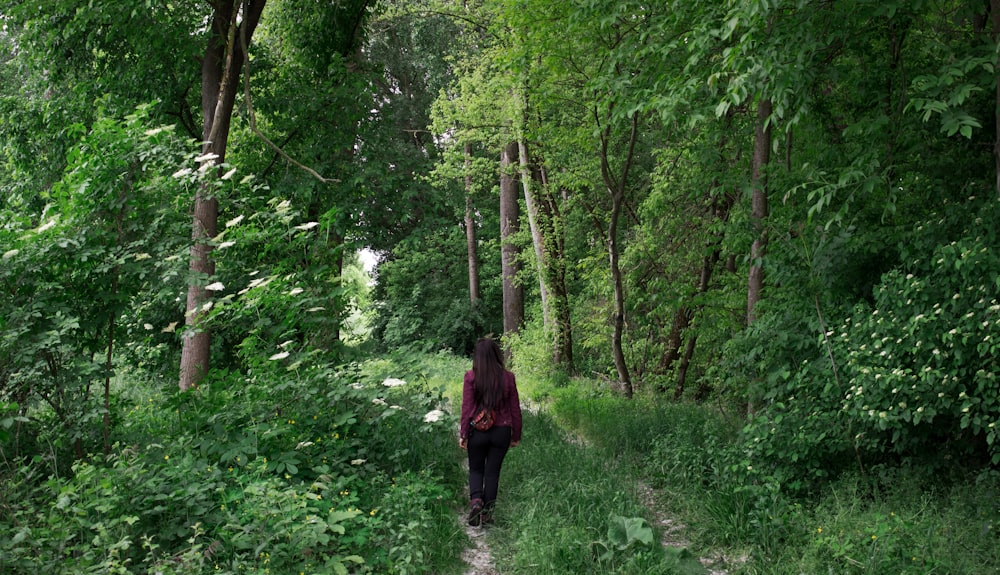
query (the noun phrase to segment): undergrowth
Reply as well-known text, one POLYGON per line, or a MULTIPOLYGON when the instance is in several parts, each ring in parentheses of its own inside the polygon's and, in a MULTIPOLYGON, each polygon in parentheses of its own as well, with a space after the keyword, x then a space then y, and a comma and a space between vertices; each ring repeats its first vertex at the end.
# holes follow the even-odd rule
MULTIPOLYGON (((569 453, 557 454, 558 447, 540 457, 546 462, 553 458, 574 468, 562 477, 575 477, 602 493, 585 500, 605 500, 614 507, 615 497, 641 480, 655 487, 660 508, 687 526, 684 535, 704 554, 738 558, 727 565, 728 572, 776 575, 809 573, 864 574, 1000 573, 1000 548, 997 527, 1000 520, 1000 478, 988 472, 963 471, 959 464, 947 475, 914 461, 879 465, 831 479, 806 496, 767 477, 764 481, 746 470, 739 420, 721 415, 716 407, 684 403, 670 403, 643 396, 631 401, 596 392, 585 383, 575 382, 573 388, 552 393, 551 412, 575 436, 582 437, 595 448, 584 454, 575 444, 561 447, 569 453), (585 463, 592 459, 602 464, 593 470, 585 463)), ((583 515, 566 517, 558 530, 534 532, 531 545, 543 548, 566 544, 560 533, 586 523, 583 515)), ((626 506, 627 512, 642 516, 645 511, 626 506)))
POLYGON ((6 463, 0 471, 0 573, 15 575, 42 573, 230 573, 234 574, 301 573, 452 573, 462 568, 458 554, 467 539, 454 518, 462 488, 459 452, 452 438, 456 418, 450 414, 438 383, 446 377, 447 361, 407 359, 404 354, 392 361, 343 366, 285 366, 274 360, 257 366, 248 374, 211 372, 198 389, 182 393, 150 383, 136 374, 122 376, 113 409, 113 450, 74 461, 57 428, 45 427, 45 412, 34 413, 17 431, 17 437, 35 436, 33 443, 53 448, 9 460, 12 437, 3 445, 6 463))

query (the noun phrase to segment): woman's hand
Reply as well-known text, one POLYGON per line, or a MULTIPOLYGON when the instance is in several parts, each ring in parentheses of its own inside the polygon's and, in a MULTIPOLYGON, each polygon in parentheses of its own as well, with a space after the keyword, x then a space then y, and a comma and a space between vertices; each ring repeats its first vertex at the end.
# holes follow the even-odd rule
POLYGON ((516 441, 511 441, 510 446, 511 448, 516 447, 520 445, 520 440, 516 441))
POLYGON ((460 448, 465 449, 467 449, 467 445, 468 441, 467 438, 460 438, 459 440, 459 444, 460 448))

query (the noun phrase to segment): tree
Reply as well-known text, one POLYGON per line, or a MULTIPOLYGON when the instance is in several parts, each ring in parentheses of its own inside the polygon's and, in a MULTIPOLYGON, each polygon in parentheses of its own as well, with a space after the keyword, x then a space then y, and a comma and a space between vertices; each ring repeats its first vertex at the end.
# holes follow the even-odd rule
MULTIPOLYGON (((213 164, 219 166, 224 163, 233 111, 239 88, 239 79, 246 54, 267 0, 249 0, 245 3, 234 0, 223 0, 216 3, 210 17, 209 34, 202 62, 201 86, 203 155, 210 157, 213 164)), ((185 310, 185 327, 180 365, 180 390, 186 390, 197 384, 209 368, 210 352, 210 331, 202 322, 207 295, 205 288, 215 269, 211 256, 211 240, 217 235, 218 203, 207 188, 201 187, 195 195, 193 212, 192 243, 190 254, 190 277, 185 310)))
POLYGON ((524 292, 519 276, 521 269, 519 258, 519 251, 514 239, 519 231, 519 206, 514 167, 518 165, 515 159, 518 154, 516 143, 511 142, 503 146, 500 159, 500 217, 501 225, 500 232, 502 265, 501 269, 503 292, 503 318, 504 334, 516 334, 520 329, 524 320, 524 292))

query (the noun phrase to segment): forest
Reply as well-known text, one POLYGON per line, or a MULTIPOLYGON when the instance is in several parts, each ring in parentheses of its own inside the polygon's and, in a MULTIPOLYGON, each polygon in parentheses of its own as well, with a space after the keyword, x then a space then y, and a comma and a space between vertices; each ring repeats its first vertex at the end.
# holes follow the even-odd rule
POLYGON ((1000 0, 5 0, 0 6, 0 575, 57 574, 748 574, 1000 574, 1000 0), (495 527, 472 534, 461 525, 467 486, 457 434, 462 377, 478 338, 500 340, 526 409, 524 439, 505 462, 495 527), (476 570, 465 551, 488 545, 490 566, 476 570))

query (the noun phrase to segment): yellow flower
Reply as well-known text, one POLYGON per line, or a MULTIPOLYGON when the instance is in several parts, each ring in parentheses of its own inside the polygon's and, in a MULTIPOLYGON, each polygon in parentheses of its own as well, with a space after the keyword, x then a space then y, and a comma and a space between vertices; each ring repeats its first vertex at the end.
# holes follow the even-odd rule
POLYGON ((370 516, 374 516, 376 514, 377 510, 378 509, 372 509, 369 514, 370 516))
POLYGON ((817 529, 817 533, 822 533, 822 528, 820 527, 818 528, 817 529))
POLYGON ((871 538, 873 541, 877 539, 877 535, 872 534, 871 538))

